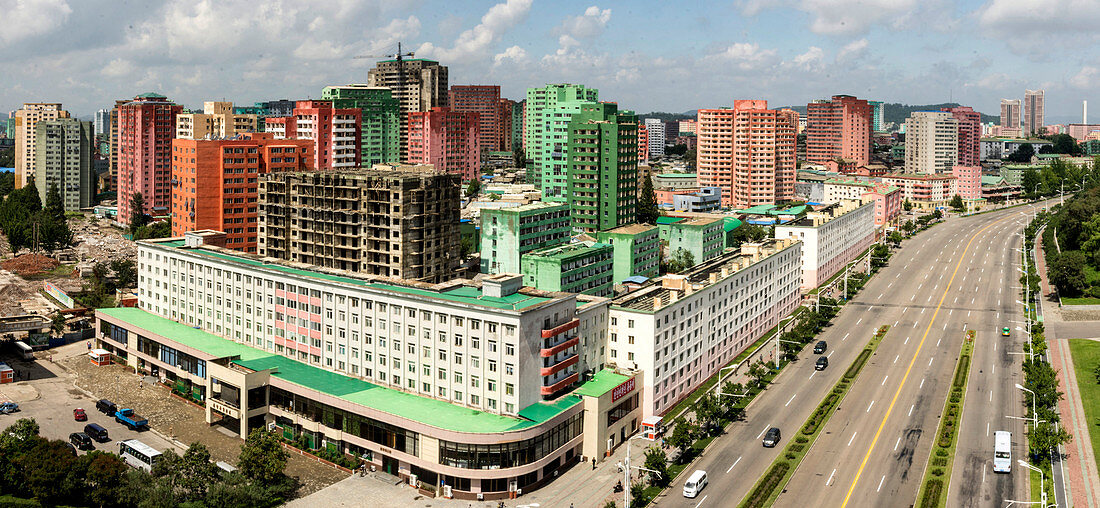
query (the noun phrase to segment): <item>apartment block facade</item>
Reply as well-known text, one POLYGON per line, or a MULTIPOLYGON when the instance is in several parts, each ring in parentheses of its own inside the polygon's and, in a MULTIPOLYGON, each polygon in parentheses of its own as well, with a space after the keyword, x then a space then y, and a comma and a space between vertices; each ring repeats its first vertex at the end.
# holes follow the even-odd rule
POLYGON ((724 229, 724 221, 720 218, 696 217, 670 224, 668 242, 670 255, 674 256, 682 249, 691 254, 694 264, 698 265, 717 257, 721 255, 725 244, 724 229))
POLYGON ((13 131, 6 134, 15 139, 15 188, 19 189, 35 181, 36 145, 36 124, 41 121, 63 118, 69 118, 69 112, 62 109, 61 103, 25 103, 22 108, 13 112, 11 126, 13 131))
POLYGON ((596 233, 597 240, 601 243, 608 244, 613 247, 613 284, 620 284, 632 277, 652 278, 657 276, 659 271, 661 246, 657 226, 642 224, 631 224, 609 230, 596 233))
POLYGON ((51 120, 39 120, 34 124, 34 183, 42 203, 46 203, 49 190, 56 185, 65 211, 75 211, 92 206, 96 188, 96 176, 93 165, 94 141, 94 129, 92 123, 71 118, 60 118, 51 120))
POLYGON ((613 259, 613 246, 603 243, 587 241, 567 244, 527 253, 521 257, 521 268, 524 284, 545 291, 559 291, 604 297, 612 295, 613 275, 612 265, 613 259))
POLYGON ((647 118, 644 122, 647 132, 647 146, 649 158, 662 157, 665 152, 666 138, 665 123, 658 118, 647 118))
POLYGON ((817 100, 808 104, 807 109, 806 146, 806 159, 811 162, 822 163, 842 159, 860 166, 870 163, 872 123, 872 110, 867 100, 845 95, 834 95, 831 100, 817 100))
POLYGON ((563 245, 569 241, 571 232, 570 207, 567 203, 549 203, 538 201, 520 206, 495 209, 482 209, 481 214, 480 242, 481 248, 480 272, 486 274, 521 273, 521 256, 529 252, 563 245))
POLYGON ((1000 115, 1000 135, 1006 137, 1022 136, 1021 119, 1021 101, 1018 99, 1002 99, 1000 104, 1001 108, 1000 115))
POLYGON ((682 275, 667 275, 611 302, 607 365, 640 370, 642 374, 642 412, 643 416, 662 415, 732 360, 799 305, 801 243, 785 239, 742 245, 740 252, 732 252, 703 264, 682 275))
POLYGON ((882 177, 883 184, 899 187, 902 191, 902 198, 909 201, 916 207, 920 209, 933 210, 937 207, 946 206, 949 201, 957 192, 955 175, 949 174, 923 175, 895 174, 890 174, 882 177))
POLYGON ((161 215, 169 213, 171 204, 172 141, 175 134, 177 117, 182 111, 182 106, 169 101, 165 96, 154 93, 146 93, 117 105, 117 145, 112 147, 117 153, 117 182, 118 222, 127 225, 132 214, 131 205, 133 196, 138 193, 142 194, 145 207, 144 214, 161 215))
POLYGON ((305 171, 312 166, 314 144, 309 140, 297 140, 275 139, 273 133, 242 133, 234 140, 199 140, 178 138, 172 141, 171 196, 172 236, 183 236, 186 232, 200 230, 214 230, 226 233, 225 247, 247 253, 257 253, 258 239, 259 176, 272 172, 305 171))
POLYGON ((305 139, 312 140, 314 144, 313 153, 314 158, 311 169, 352 169, 361 166, 361 157, 362 111, 357 108, 334 108, 332 101, 322 100, 298 101, 291 117, 265 117, 265 132, 273 133, 276 139, 305 139))
POLYGON ((905 173, 938 174, 949 173, 958 160, 959 137, 959 123, 950 112, 939 111, 916 111, 906 120, 905 157, 905 173))
POLYGON ((969 166, 980 165, 981 148, 980 144, 981 134, 981 114, 966 106, 949 107, 940 110, 950 113, 958 123, 958 132, 957 164, 969 166))
POLYGON ((401 113, 398 99, 394 97, 390 89, 359 84, 353 84, 344 86, 328 86, 322 90, 322 100, 332 100, 334 109, 359 109, 361 113, 360 146, 360 164, 365 167, 386 163, 392 164, 400 162, 401 113))
POLYGON ((875 204, 851 200, 845 200, 818 211, 808 212, 806 217, 797 221, 775 226, 775 238, 790 238, 804 243, 801 254, 802 290, 809 291, 815 289, 837 273, 874 243, 875 239, 875 204))
POLYGON ((436 61, 423 59, 396 59, 377 62, 376 66, 368 71, 368 87, 383 87, 392 90, 394 98, 398 99, 400 107, 400 144, 399 149, 401 162, 407 159, 408 114, 414 112, 424 112, 439 107, 447 107, 449 103, 448 82, 448 68, 436 61))
POLYGON ((568 162, 566 152, 568 140, 566 131, 572 114, 579 111, 582 103, 594 103, 598 101, 598 90, 575 84, 549 84, 539 88, 528 88, 524 106, 524 123, 523 128, 524 150, 529 161, 528 170, 528 181, 533 183, 543 191, 543 199, 550 201, 566 201, 568 162))
POLYGON ((698 181, 700 186, 722 188, 722 206, 749 207, 761 204, 772 204, 793 199, 796 168, 796 126, 790 123, 789 116, 767 108, 767 100, 736 100, 733 108, 700 109, 698 113, 698 140, 697 159, 698 181))
POLYGON ((1044 114, 1045 106, 1045 90, 1025 90, 1023 106, 1023 120, 1022 127, 1024 136, 1030 136, 1045 133, 1045 118, 1044 114))
POLYGON ((572 115, 566 130, 568 141, 566 148, 568 193, 574 231, 590 233, 611 229, 634 222, 636 216, 637 196, 637 119, 632 111, 619 111, 613 103, 590 103, 582 106, 580 111, 572 115))
POLYGON ((408 145, 406 162, 410 164, 430 164, 442 171, 459 175, 465 181, 479 178, 481 165, 480 122, 478 113, 454 111, 447 108, 434 108, 429 111, 408 113, 408 145))
POLYGON ((440 172, 429 166, 390 166, 380 165, 370 170, 279 173, 270 173, 261 177, 259 189, 259 255, 334 269, 363 276, 438 282, 451 279, 459 263, 459 182, 457 176, 440 172))
POLYGON ((452 85, 449 92, 449 109, 458 112, 474 112, 478 114, 479 136, 478 135, 480 150, 491 151, 500 151, 507 150, 502 143, 502 133, 507 127, 510 132, 510 105, 501 105, 500 85, 452 85), (504 106, 508 106, 508 126, 505 125, 502 110, 504 106))
POLYGON ((200 139, 231 138, 240 133, 249 133, 261 131, 260 118, 254 114, 236 114, 232 102, 206 101, 202 113, 181 113, 177 117, 176 133, 175 137, 181 139, 200 139))

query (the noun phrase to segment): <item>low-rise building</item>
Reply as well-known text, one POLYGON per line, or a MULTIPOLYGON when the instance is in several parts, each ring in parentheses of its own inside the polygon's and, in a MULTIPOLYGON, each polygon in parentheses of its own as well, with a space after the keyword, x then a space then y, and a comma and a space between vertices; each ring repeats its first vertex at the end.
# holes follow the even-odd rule
POLYGON ((653 176, 654 184, 655 188, 677 189, 680 188, 698 188, 697 174, 693 173, 661 173, 653 176))
POLYGON ((918 208, 931 210, 940 207, 946 206, 956 192, 956 176, 947 174, 919 175, 899 174, 895 173, 882 177, 882 182, 887 185, 898 187, 902 190, 902 198, 909 201, 912 205, 918 208))
POLYGON ((513 273, 521 273, 521 257, 525 254, 534 251, 562 245, 568 242, 571 235, 570 208, 568 203, 549 203, 540 201, 515 207, 492 209, 482 209, 481 214, 481 272, 486 274, 513 273))
POLYGON ((679 194, 673 196, 673 209, 681 211, 692 212, 706 212, 720 209, 721 205, 721 187, 705 187, 689 194, 679 194))
POLYGON ((1012 154, 1023 144, 1030 144, 1034 150, 1034 153, 1039 153, 1044 146, 1053 146, 1052 142, 1041 139, 1025 139, 1005 137, 997 137, 993 138, 980 138, 980 156, 981 160, 999 160, 1007 157, 1012 154))
POLYGON ((863 194, 873 187, 875 184, 867 179, 850 178, 833 178, 829 179, 824 182, 824 203, 835 203, 845 200, 859 200, 863 194))
POLYGON ((803 219, 775 226, 775 238, 791 238, 803 242, 801 253, 802 289, 807 291, 816 288, 838 272, 875 242, 875 203, 863 203, 853 200, 845 200, 820 210, 808 212, 803 219))
POLYGON ((559 291, 599 296, 608 296, 612 293, 613 275, 612 263, 614 250, 611 245, 597 242, 583 241, 526 253, 520 258, 524 284, 544 291, 559 291))
POLYGON ((638 276, 649 278, 657 276, 660 262, 660 244, 657 226, 641 224, 631 224, 606 231, 598 232, 596 236, 599 242, 612 245, 613 249, 613 284, 620 284, 629 277, 638 276))
POLYGON ((723 250, 725 242, 723 231, 724 221, 720 218, 696 217, 669 224, 669 253, 672 257, 681 249, 691 253, 695 264, 699 264, 719 256, 723 250))
POLYGON ((955 194, 960 196, 963 200, 977 200, 982 198, 982 168, 979 166, 967 166, 957 165, 953 167, 952 173, 956 178, 956 183, 955 194))
POLYGON ((642 371, 642 412, 644 416, 662 415, 740 353, 798 306, 799 296, 801 242, 785 239, 743 245, 740 250, 702 264, 682 275, 667 275, 612 301, 611 305, 607 364, 642 371))
POLYGON ((875 206, 875 225, 881 227, 896 219, 900 216, 903 207, 902 200, 902 192, 900 188, 878 183, 866 190, 860 199, 862 203, 874 202, 875 206))

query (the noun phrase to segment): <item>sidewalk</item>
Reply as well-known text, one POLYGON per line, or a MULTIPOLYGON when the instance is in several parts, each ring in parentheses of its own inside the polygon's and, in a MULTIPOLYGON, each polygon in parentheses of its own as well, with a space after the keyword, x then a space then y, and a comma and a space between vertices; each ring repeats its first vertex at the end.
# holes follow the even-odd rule
POLYGON ((1096 461, 1090 445, 1089 425, 1085 418, 1082 404, 1073 371, 1068 342, 1055 336, 1057 327, 1051 325, 1063 321, 1057 300, 1047 278, 1045 260, 1041 240, 1037 235, 1036 248, 1036 268, 1040 277, 1041 302, 1043 307, 1044 324, 1051 364, 1056 370, 1059 383, 1066 395, 1058 404, 1061 421, 1073 435, 1073 441, 1065 447, 1067 457, 1064 461, 1072 506, 1094 508, 1100 505, 1096 499, 1100 494, 1100 476, 1097 472, 1096 461), (1076 458, 1072 457, 1071 450, 1076 450, 1076 458))

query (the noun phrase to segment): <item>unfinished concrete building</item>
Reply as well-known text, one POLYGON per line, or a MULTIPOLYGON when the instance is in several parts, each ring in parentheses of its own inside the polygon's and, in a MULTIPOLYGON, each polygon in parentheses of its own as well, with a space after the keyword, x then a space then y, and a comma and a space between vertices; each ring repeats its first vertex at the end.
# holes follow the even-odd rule
POLYGON ((460 176, 437 171, 430 165, 399 166, 377 165, 372 169, 341 171, 275 173, 262 176, 259 185, 259 255, 367 275, 437 283, 453 278, 460 260, 459 211, 460 176))

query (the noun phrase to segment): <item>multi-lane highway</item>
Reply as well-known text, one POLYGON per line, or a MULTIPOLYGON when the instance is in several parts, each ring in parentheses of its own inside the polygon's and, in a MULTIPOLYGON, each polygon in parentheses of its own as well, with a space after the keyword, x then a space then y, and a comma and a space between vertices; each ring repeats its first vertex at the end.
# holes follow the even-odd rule
POLYGON ((993 431, 1006 430, 1013 432, 1013 454, 1023 458, 1025 449, 1022 423, 1005 415, 1020 415, 1021 394, 1013 386, 1020 380, 1018 356, 1008 353, 1020 351, 1018 288, 1019 232, 1028 206, 964 218, 953 218, 909 240, 820 337, 830 343, 830 368, 816 373, 809 349, 749 408, 746 421, 733 425, 694 466, 709 472, 710 486, 695 500, 678 498, 683 479, 673 485, 665 504, 692 506, 728 506, 743 498, 858 353, 877 327, 888 324, 892 328, 777 500, 778 506, 908 506, 914 503, 966 329, 978 331, 949 496, 949 506, 983 506, 1026 497, 1027 474, 1016 470, 1010 475, 992 474, 993 431), (780 427, 784 434, 780 448, 762 449, 759 435, 770 426, 780 427), (999 335, 1005 325, 1013 329, 1009 338, 999 335))

